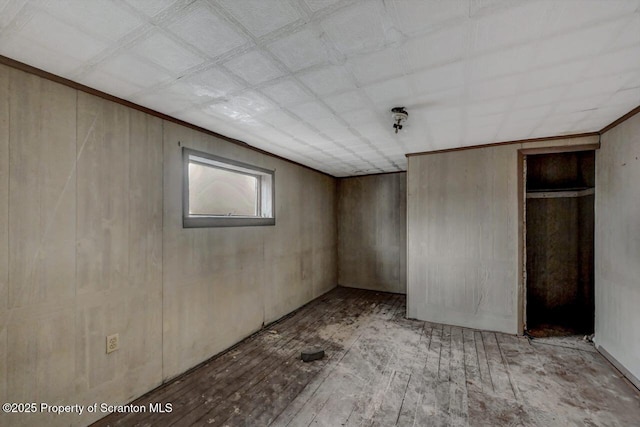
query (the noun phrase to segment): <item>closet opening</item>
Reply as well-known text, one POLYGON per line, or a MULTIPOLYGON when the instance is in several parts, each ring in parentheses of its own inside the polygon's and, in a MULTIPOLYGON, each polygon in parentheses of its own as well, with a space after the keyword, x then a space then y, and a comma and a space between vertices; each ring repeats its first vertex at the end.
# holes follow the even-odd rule
POLYGON ((529 155, 524 158, 526 171, 525 224, 526 287, 525 294, 525 331, 533 337, 588 335, 594 332, 594 236, 595 150, 529 155))

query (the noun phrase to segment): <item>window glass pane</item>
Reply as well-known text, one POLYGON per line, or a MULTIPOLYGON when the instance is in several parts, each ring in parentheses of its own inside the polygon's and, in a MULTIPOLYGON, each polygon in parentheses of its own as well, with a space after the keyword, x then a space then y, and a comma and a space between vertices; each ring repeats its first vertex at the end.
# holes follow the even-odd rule
POLYGON ((258 177, 213 167, 197 163, 189 162, 189 215, 251 216, 258 216, 258 177))

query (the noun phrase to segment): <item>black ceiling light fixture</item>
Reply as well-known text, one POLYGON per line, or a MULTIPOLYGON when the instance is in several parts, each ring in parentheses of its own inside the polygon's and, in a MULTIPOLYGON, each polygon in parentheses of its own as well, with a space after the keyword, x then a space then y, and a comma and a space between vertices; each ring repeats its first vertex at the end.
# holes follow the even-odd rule
POLYGON ((404 128, 402 124, 408 119, 408 114, 405 107, 395 107, 391 109, 392 117, 394 121, 393 127, 395 130, 396 135, 400 129, 404 128))

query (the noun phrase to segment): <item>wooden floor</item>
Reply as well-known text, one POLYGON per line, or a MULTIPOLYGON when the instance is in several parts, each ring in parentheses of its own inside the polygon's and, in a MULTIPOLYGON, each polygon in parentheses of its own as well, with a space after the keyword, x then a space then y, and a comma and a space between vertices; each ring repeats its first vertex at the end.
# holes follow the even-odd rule
POLYGON ((172 403, 172 413, 113 414, 94 424, 98 426, 182 426, 199 425, 222 426, 433 426, 567 426, 640 426, 640 395, 588 344, 569 339, 530 341, 526 338, 404 319, 405 296, 344 288, 337 288, 195 370, 137 400, 134 404, 172 403), (316 344, 325 348, 326 358, 308 364, 298 360, 301 349, 316 344))

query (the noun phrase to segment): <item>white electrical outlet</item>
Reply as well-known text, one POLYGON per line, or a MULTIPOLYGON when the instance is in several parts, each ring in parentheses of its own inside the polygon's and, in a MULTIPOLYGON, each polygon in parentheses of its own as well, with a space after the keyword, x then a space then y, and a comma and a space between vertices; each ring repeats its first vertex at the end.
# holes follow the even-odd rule
POLYGON ((106 353, 108 354, 119 349, 119 334, 114 334, 106 337, 106 353))

